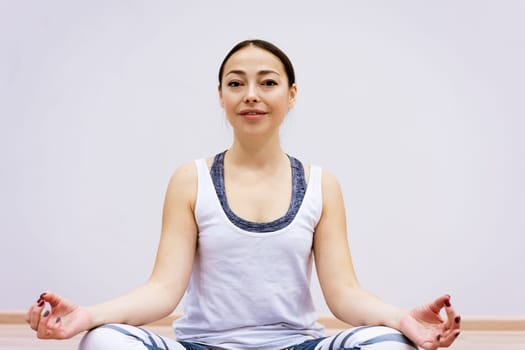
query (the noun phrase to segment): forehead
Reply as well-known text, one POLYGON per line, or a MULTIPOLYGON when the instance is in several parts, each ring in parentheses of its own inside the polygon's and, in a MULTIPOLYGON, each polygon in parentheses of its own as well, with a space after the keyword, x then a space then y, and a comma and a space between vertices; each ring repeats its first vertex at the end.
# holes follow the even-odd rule
POLYGON ((276 56, 270 52, 252 45, 244 48, 238 51, 229 58, 225 65, 224 73, 228 75, 228 71, 235 70, 249 71, 254 70, 256 71, 261 70, 273 70, 281 74, 286 76, 284 66, 277 56, 276 56))

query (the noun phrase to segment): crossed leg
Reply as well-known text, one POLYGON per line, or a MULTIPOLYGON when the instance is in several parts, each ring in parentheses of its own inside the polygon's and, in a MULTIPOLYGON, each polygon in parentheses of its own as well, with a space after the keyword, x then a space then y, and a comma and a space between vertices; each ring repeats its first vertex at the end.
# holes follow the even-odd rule
POLYGON ((338 333, 332 336, 326 338, 317 344, 314 350, 417 350, 417 346, 405 336, 397 330, 388 327, 380 326, 363 326, 349 329, 338 333))

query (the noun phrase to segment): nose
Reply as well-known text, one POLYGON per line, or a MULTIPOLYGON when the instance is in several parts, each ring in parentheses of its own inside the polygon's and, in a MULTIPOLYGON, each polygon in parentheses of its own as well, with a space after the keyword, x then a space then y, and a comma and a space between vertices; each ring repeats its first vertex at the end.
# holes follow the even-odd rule
POLYGON ((253 84, 248 85, 248 86, 244 100, 245 103, 255 103, 259 102, 259 97, 258 95, 256 86, 253 84))

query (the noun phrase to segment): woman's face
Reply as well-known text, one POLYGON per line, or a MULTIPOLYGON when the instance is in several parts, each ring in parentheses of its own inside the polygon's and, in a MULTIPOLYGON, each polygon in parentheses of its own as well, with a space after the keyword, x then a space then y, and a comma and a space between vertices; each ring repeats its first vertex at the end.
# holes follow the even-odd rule
POLYGON ((255 46, 247 46, 231 56, 225 64, 221 85, 219 89, 220 102, 235 132, 245 133, 250 135, 263 134, 271 134, 277 132, 289 109, 293 106, 297 89, 295 85, 289 88, 288 79, 283 64, 278 58, 269 52, 255 46))

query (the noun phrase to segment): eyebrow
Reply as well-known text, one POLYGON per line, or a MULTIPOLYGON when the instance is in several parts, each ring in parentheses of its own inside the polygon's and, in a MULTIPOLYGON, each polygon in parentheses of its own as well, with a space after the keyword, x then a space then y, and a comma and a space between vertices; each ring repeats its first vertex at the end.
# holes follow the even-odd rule
MULTIPOLYGON (((277 71, 271 70, 262 70, 257 72, 257 75, 275 74, 280 75, 277 71)), ((241 70, 231 70, 225 74, 225 76, 231 74, 246 75, 246 72, 241 70)))

